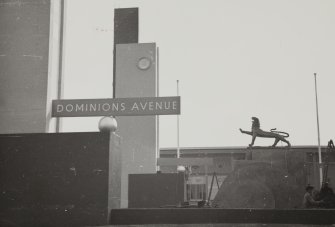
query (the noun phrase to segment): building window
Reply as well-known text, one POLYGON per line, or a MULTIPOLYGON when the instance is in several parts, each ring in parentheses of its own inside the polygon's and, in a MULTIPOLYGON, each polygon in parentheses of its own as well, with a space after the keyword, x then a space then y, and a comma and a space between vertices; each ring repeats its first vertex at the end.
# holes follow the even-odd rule
POLYGON ((187 200, 190 201, 197 201, 206 200, 206 185, 204 184, 187 184, 187 200))

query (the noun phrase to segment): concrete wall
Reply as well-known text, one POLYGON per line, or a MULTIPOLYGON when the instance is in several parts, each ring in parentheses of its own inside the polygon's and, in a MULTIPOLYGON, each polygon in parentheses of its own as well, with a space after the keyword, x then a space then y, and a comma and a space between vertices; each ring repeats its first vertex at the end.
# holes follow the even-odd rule
POLYGON ((117 158, 113 159, 116 153, 120 154, 118 138, 107 133, 92 132, 86 133, 13 134, 0 136, 0 226, 11 223, 11 226, 84 226, 107 225, 111 208, 119 208, 120 194, 120 174, 117 170, 120 166, 117 158))
POLYGON ((48 81, 48 65, 49 43, 50 11, 50 0, 16 1, 5 0, 0 2, 0 106, 0 133, 20 133, 45 132, 46 128, 46 105, 48 81))
MULTIPOLYGON (((118 123, 118 128, 117 133, 122 139, 122 194, 121 207, 128 207, 128 174, 143 173, 156 173, 156 116, 122 116, 116 118, 118 123)), ((155 52, 156 46, 152 43, 147 44, 120 44, 116 45, 116 98, 135 97, 156 97, 156 63, 155 52), (149 69, 143 70, 138 67, 139 60, 144 57, 148 58, 151 62, 149 69)))
POLYGON ((311 224, 311 226, 322 225, 332 226, 335 221, 335 210, 318 210, 314 209, 308 210, 277 210, 255 209, 221 209, 195 208, 189 209, 181 208, 165 209, 161 208, 159 209, 122 209, 112 210, 111 224, 116 225, 149 226, 147 225, 158 226, 196 226, 225 227, 236 226, 247 227, 270 226, 275 226, 279 227, 286 226, 306 226, 306 224, 311 224))
POLYGON ((307 184, 307 174, 305 166, 306 158, 306 154, 304 150, 294 150, 287 148, 265 148, 253 148, 248 150, 247 160, 237 160, 233 162, 234 170, 228 176, 221 186, 213 202, 216 207, 227 208, 274 208, 278 209, 297 208, 301 207, 304 193, 304 189, 307 184))
POLYGON ((184 177, 183 173, 159 173, 155 174, 129 174, 129 208, 157 208, 167 206, 176 206, 184 201, 184 177))

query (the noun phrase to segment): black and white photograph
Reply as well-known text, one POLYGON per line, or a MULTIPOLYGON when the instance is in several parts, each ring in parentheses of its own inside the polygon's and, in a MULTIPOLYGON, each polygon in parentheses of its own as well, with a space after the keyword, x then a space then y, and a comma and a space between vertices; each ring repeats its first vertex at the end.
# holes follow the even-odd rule
POLYGON ((308 227, 335 226, 335 80, 335 0, 0 0, 0 227, 110 227, 114 226, 149 227, 308 227))

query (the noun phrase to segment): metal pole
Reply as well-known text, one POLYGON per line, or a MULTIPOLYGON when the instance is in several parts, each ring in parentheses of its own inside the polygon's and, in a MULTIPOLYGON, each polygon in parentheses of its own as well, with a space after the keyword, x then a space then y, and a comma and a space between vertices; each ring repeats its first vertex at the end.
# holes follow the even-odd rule
MULTIPOLYGON (((180 151, 179 136, 179 115, 177 115, 177 158, 180 158, 180 151)), ((177 80, 177 96, 179 96, 179 80, 177 80)))
MULTIPOLYGON (((64 24, 65 18, 65 2, 66 1, 62 0, 60 2, 60 25, 59 44, 59 51, 58 80, 58 84, 57 99, 61 99, 62 98, 63 90, 63 86, 64 66, 64 38, 65 22, 64 24)), ((56 131, 57 133, 60 132, 61 126, 61 120, 58 116, 56 119, 56 131)))
POLYGON ((317 123, 318 140, 318 151, 319 163, 319 167, 320 183, 320 189, 322 185, 323 174, 322 169, 322 157, 321 152, 320 137, 319 120, 318 108, 318 104, 317 89, 317 84, 316 73, 314 73, 315 85, 315 91, 316 103, 316 107, 317 123))
MULTIPOLYGON (((157 165, 157 158, 160 158, 159 138, 159 115, 157 115, 156 118, 156 151, 157 149, 156 158, 156 171, 160 171, 160 166, 157 165)), ((159 47, 157 47, 156 50, 156 96, 159 97, 159 47)))

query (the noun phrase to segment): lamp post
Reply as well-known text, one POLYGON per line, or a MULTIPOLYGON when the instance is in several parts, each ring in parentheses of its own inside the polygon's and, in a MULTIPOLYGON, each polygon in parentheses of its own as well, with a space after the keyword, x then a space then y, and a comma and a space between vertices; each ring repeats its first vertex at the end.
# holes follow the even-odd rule
POLYGON ((320 136, 319 122, 318 105, 317 88, 317 84, 316 73, 314 73, 315 89, 316 107, 317 124, 318 140, 318 148, 319 166, 320 184, 320 189, 322 185, 323 174, 322 169, 322 157, 321 153, 320 136))
MULTIPOLYGON (((180 158, 180 151, 179 136, 179 115, 177 115, 177 158, 180 158)), ((179 80, 177 80, 177 96, 179 96, 179 80)))
MULTIPOLYGON (((179 115, 177 115, 177 157, 179 160, 180 156, 180 128, 179 119, 179 115)), ((183 172, 185 171, 185 167, 183 166, 177 166, 177 171, 179 172, 183 172)), ((179 96, 179 80, 177 80, 177 96, 179 96)))

